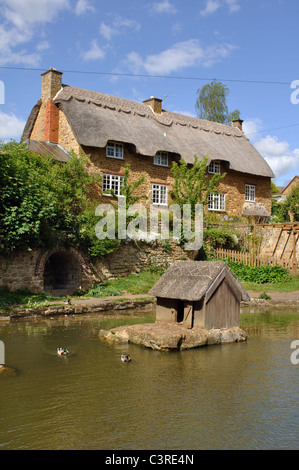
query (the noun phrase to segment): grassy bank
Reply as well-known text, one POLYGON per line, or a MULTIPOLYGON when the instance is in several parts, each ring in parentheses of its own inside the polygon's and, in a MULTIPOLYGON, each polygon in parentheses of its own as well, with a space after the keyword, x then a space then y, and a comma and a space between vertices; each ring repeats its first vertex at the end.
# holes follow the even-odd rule
POLYGON ((26 289, 20 289, 16 291, 12 292, 5 288, 0 288, 0 308, 14 307, 29 308, 46 307, 51 304, 55 301, 62 300, 59 298, 53 297, 50 293, 46 293, 34 294, 30 291, 26 289))
MULTIPOLYGON (((114 296, 121 296, 124 298, 129 294, 141 296, 148 293, 151 288, 159 279, 163 271, 158 269, 144 270, 137 274, 132 274, 125 278, 121 278, 107 281, 84 292, 75 292, 72 298, 76 297, 85 298, 91 297, 102 298, 114 296)), ((49 293, 34 294, 25 289, 14 292, 2 288, 0 291, 0 308, 14 307, 18 306, 24 308, 31 308, 46 307, 51 304, 60 303, 67 298, 54 297, 49 293)), ((290 292, 299 291, 299 275, 295 276, 289 276, 283 280, 277 282, 267 283, 250 282, 240 279, 242 284, 246 290, 261 292, 290 292)))

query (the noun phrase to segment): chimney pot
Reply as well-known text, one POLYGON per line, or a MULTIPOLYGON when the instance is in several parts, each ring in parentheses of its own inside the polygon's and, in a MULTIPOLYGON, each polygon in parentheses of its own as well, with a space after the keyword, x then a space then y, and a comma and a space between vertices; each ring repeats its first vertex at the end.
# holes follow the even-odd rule
POLYGON ((151 96, 151 98, 144 101, 142 102, 145 104, 151 107, 151 108, 154 112, 158 114, 162 114, 162 99, 156 98, 153 96, 151 96))

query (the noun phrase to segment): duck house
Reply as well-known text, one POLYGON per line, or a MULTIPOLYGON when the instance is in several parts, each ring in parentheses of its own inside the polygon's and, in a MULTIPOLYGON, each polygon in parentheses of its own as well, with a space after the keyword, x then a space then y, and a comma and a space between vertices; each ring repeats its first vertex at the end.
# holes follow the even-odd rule
POLYGON ((165 272, 150 291, 150 295, 157 297, 156 322, 178 323, 188 328, 199 327, 208 330, 213 329, 239 327, 240 311, 240 301, 247 301, 251 299, 232 271, 225 262, 219 261, 177 261, 165 272))

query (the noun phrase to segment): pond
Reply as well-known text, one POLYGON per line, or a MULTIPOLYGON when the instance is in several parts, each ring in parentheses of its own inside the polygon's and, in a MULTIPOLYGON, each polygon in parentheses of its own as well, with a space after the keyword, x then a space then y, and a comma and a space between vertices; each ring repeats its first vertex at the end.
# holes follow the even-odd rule
POLYGON ((136 323, 155 320, 151 311, 128 312, 123 318, 99 316, 101 315, 26 319, 0 323, 0 338, 5 344, 6 365, 17 369, 15 377, 0 377, 0 450, 11 449, 141 450, 218 449, 296 449, 298 445, 299 409, 298 405, 299 365, 291 363, 291 342, 299 338, 299 312, 282 310, 263 313, 241 313, 241 325, 249 334, 248 342, 211 346, 180 352, 159 352, 132 345, 111 344, 97 340, 99 330, 128 322, 136 323), (58 357, 56 347, 67 347, 71 353, 66 357, 58 357), (131 363, 120 362, 121 353, 131 354, 131 363))

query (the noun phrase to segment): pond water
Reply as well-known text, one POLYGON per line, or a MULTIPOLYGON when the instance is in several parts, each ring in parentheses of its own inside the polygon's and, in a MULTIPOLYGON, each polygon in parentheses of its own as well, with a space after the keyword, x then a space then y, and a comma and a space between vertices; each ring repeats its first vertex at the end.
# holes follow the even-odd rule
POLYGON ((15 377, 0 377, 0 449, 85 449, 114 450, 245 449, 294 449, 298 448, 299 428, 298 392, 299 388, 299 364, 292 364, 290 357, 293 351, 290 346, 292 341, 299 339, 299 312, 282 310, 263 313, 241 313, 241 325, 249 334, 248 342, 211 346, 180 352, 159 352, 132 345, 109 344, 98 340, 98 330, 129 322, 137 323, 154 320, 152 312, 129 312, 121 319, 114 316, 105 319, 101 315, 65 317, 46 319, 25 319, 0 323, 0 338, 5 344, 6 365, 18 369, 15 377), (66 357, 57 357, 56 347, 67 347, 71 353, 66 357), (133 360, 129 363, 120 362, 121 353, 129 353, 133 360))

